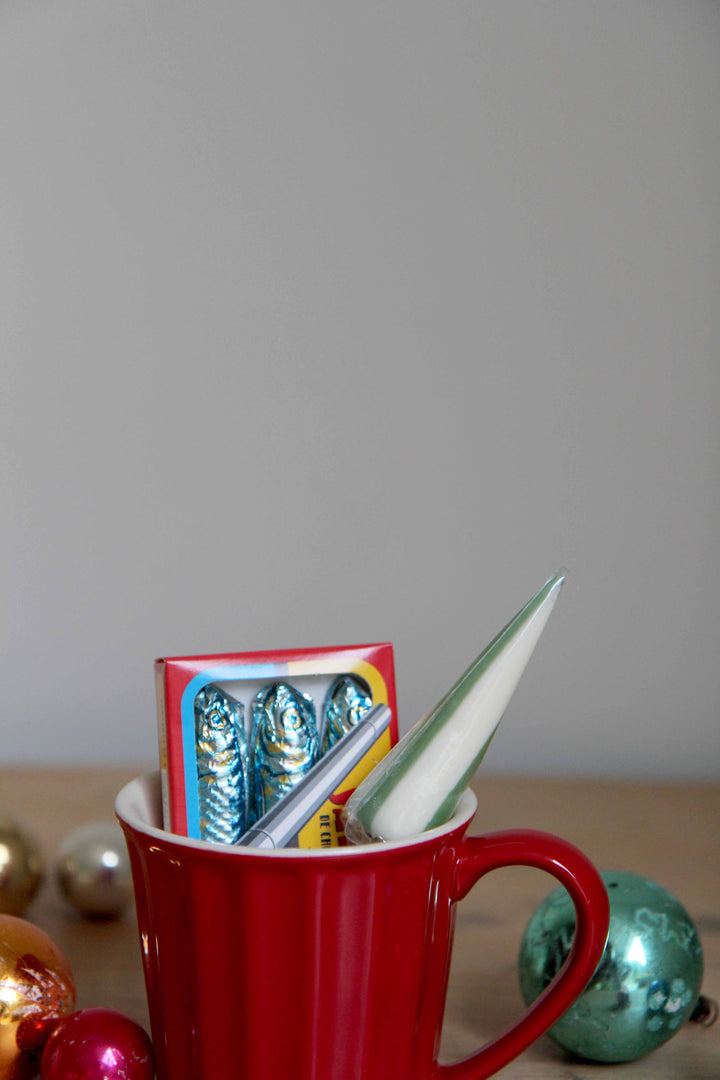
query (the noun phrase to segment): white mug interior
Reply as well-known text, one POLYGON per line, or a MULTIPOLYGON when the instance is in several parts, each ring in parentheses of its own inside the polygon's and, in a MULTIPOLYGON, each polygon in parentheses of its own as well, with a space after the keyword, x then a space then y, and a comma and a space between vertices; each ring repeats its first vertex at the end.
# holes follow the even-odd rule
POLYGON ((160 773, 156 771, 137 778, 125 785, 118 794, 115 803, 115 811, 118 818, 133 829, 148 836, 193 848, 218 850, 237 857, 278 857, 305 858, 320 855, 324 857, 344 857, 368 850, 389 850, 430 841, 438 836, 452 831, 470 822, 477 809, 477 798, 469 788, 464 792, 451 819, 441 826, 407 839, 374 844, 326 848, 284 848, 269 850, 219 844, 192 838, 163 830, 163 815, 160 773))

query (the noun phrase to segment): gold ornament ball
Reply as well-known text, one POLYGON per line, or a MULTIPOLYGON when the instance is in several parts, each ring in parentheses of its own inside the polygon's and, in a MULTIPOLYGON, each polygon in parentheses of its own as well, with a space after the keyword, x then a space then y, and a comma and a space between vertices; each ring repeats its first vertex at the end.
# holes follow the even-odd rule
POLYGON ((42 880, 43 870, 42 859, 37 845, 32 837, 10 816, 0 812, 0 913, 15 915, 21 915, 34 896, 42 880))
POLYGON ((54 866, 57 885, 67 901, 84 916, 100 919, 114 918, 120 914, 133 896, 132 877, 127 849, 121 829, 115 822, 101 820, 79 828, 68 835, 61 846, 54 866))
POLYGON ((38 1074, 44 1042, 58 1022, 73 1012, 75 1004, 75 985, 68 962, 49 936, 35 925, 15 916, 0 913, 0 1079, 5 1080, 29 1080, 38 1074))

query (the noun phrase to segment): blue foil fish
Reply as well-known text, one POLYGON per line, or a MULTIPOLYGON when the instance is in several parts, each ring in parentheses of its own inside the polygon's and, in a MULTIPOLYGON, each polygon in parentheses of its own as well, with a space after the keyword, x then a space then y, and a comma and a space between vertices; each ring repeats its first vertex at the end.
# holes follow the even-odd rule
POLYGON ((248 828, 249 792, 249 769, 243 705, 215 685, 208 685, 196 695, 194 706, 200 833, 200 839, 234 845, 248 828))
POLYGON ((263 689, 257 696, 253 706, 253 791, 251 821, 255 820, 267 811, 302 779, 318 758, 318 737, 315 710, 312 700, 284 682, 277 682, 263 689))
POLYGON ((352 675, 339 675, 327 691, 323 711, 323 725, 322 750, 323 754, 356 725, 361 718, 372 708, 373 702, 371 694, 365 682, 352 675))

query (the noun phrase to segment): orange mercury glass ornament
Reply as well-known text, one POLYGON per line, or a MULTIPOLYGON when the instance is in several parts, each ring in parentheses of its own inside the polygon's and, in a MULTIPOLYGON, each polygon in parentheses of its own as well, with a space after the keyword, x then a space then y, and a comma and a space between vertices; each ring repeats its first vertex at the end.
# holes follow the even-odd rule
POLYGON ((29 1080, 37 1074, 45 1041, 58 1022, 73 1011, 75 1004, 75 988, 73 976, 67 960, 48 935, 34 924, 15 916, 0 913, 0 1080, 29 1080))

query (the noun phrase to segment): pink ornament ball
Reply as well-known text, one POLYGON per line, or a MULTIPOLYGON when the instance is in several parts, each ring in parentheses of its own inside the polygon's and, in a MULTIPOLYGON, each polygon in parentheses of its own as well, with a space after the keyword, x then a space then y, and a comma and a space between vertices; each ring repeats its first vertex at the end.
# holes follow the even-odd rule
POLYGON ((47 1039, 41 1059, 41 1080, 153 1080, 155 1073, 152 1043, 143 1028, 118 1011, 101 1008, 88 1008, 74 1013, 58 1024, 47 1039))

